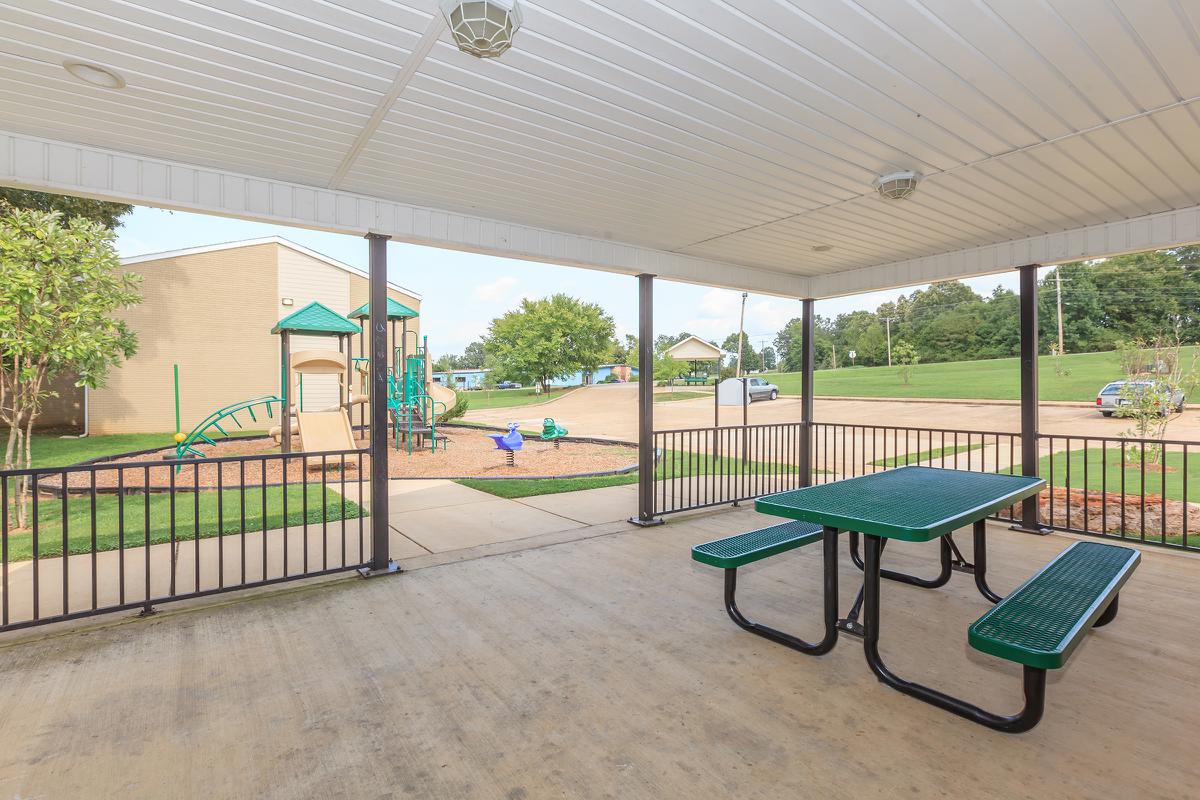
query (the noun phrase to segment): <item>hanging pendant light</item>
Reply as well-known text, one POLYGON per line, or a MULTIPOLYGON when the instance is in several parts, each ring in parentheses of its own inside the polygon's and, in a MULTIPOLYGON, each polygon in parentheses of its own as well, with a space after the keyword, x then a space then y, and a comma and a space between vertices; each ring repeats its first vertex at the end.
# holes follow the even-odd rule
POLYGON ((496 58, 511 47, 513 38, 523 22, 521 10, 516 0, 442 0, 440 6, 459 49, 478 58, 496 58))

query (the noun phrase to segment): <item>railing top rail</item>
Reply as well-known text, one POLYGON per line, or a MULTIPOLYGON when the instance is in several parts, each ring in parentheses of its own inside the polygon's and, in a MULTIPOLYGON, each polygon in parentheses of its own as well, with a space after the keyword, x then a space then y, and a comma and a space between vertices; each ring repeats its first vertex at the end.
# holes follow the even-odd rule
POLYGON ((1195 446, 1200 445, 1200 440, 1178 440, 1143 438, 1133 438, 1101 436, 1082 434, 1038 433, 1038 439, 1057 439, 1091 441, 1099 441, 1129 444, 1173 445, 1182 446, 1195 446))
POLYGON ((352 450, 318 451, 283 453, 268 453, 234 456, 221 456, 198 459, 161 459, 149 461, 118 462, 112 461, 94 462, 48 467, 40 467, 6 470, 0 470, 0 479, 36 475, 58 475, 70 472, 88 472, 104 470, 135 469, 173 467, 179 464, 195 464, 199 465, 312 458, 348 455, 369 455, 368 449, 354 449, 352 450))

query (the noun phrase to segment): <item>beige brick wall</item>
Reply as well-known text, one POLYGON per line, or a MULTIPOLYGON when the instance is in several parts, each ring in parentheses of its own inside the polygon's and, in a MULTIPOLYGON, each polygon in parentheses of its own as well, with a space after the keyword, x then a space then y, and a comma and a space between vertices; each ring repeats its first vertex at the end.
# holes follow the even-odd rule
POLYGON ((185 432, 216 408, 255 396, 279 392, 279 337, 270 334, 271 328, 282 314, 277 313, 277 244, 264 244, 141 263, 130 268, 143 276, 143 301, 124 315, 139 337, 138 354, 110 374, 106 387, 90 392, 90 428, 94 434, 175 431, 171 364, 180 364, 182 426, 185 432))

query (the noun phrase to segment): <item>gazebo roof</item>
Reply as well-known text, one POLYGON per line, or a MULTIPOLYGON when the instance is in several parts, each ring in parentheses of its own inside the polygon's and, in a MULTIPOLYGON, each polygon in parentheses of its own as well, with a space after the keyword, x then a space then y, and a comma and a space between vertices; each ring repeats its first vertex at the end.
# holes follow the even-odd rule
POLYGON ((255 0, 222 0, 219 10, 187 0, 154 0, 152 15, 137 4, 59 4, 54 14, 0 13, 19 33, 0 44, 0 113, 0 185, 107 199, 466 251, 799 298, 824 298, 1200 241, 1200 19, 1193 2, 1097 2, 645 3, 611 0, 567 4, 571 13, 528 13, 514 49, 497 60, 478 61, 458 52, 435 0, 390 0, 386 19, 370 12, 378 2, 264 4, 255 0), (101 89, 59 67, 66 53, 97 62, 92 75, 122 88, 101 89))
MULTIPOLYGON (((419 316, 418 312, 403 304, 389 297, 387 303, 387 320, 415 318, 419 316)), ((346 316, 350 319, 363 319, 369 317, 369 303, 366 303, 346 316)))
POLYGON ((360 333, 360 328, 341 315, 319 302, 314 301, 280 320, 272 329, 272 334, 278 334, 284 331, 293 331, 313 335, 335 335, 360 333))
POLYGON ((716 345, 693 335, 689 336, 674 345, 666 351, 667 355, 680 360, 693 361, 718 361, 726 352, 716 345))

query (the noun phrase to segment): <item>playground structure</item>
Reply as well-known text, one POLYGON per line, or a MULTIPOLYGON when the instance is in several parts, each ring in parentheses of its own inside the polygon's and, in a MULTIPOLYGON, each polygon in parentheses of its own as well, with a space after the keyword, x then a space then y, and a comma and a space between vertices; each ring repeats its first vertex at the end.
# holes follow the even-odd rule
MULTIPOLYGON (((270 332, 281 337, 279 395, 266 395, 234 403, 214 411, 185 434, 181 429, 179 375, 175 367, 175 459, 205 458, 198 445, 214 445, 219 437, 228 438, 234 428, 244 430, 242 416, 257 424, 262 418, 273 419, 279 410, 278 424, 269 431, 284 453, 292 452, 293 433, 298 435, 302 452, 357 450, 352 419, 354 406, 360 407, 360 429, 366 429, 365 413, 369 400, 369 359, 364 355, 365 322, 370 312, 367 304, 344 317, 319 302, 313 302, 280 320, 270 332), (337 403, 324 409, 305 409, 304 376, 334 375, 337 379, 337 403), (293 336, 337 337, 337 349, 310 349, 292 352, 293 336), (353 356, 350 338, 357 333, 360 337, 359 356, 353 356), (354 377, 359 376, 357 393, 354 377)), ((409 347, 407 321, 418 313, 389 298, 388 319, 392 322, 393 346, 387 377, 387 403, 396 450, 404 440, 411 455, 415 441, 422 447, 426 441, 435 453, 439 442, 446 448, 447 437, 437 431, 437 417, 448 409, 448 403, 429 395, 427 336, 409 347), (396 337, 397 320, 404 326, 396 337)))
MULTIPOLYGON (((393 346, 387 378, 387 406, 393 434, 394 447, 399 450, 403 441, 410 455, 415 441, 420 448, 427 440, 435 453, 440 441, 444 451, 448 438, 437 432, 437 418, 448 410, 447 404, 432 397, 429 392, 428 336, 415 341, 409 351, 409 336, 417 337, 407 329, 408 320, 419 315, 413 310, 389 297, 386 316, 391 325, 393 346), (402 327, 397 337, 397 321, 402 327)), ((353 359, 359 375, 361 393, 366 396, 369 384, 369 360, 364 356, 365 325, 370 313, 369 304, 365 304, 349 314, 347 318, 358 319, 361 331, 359 356, 353 359)), ((365 427, 365 409, 360 416, 360 424, 365 427)))

